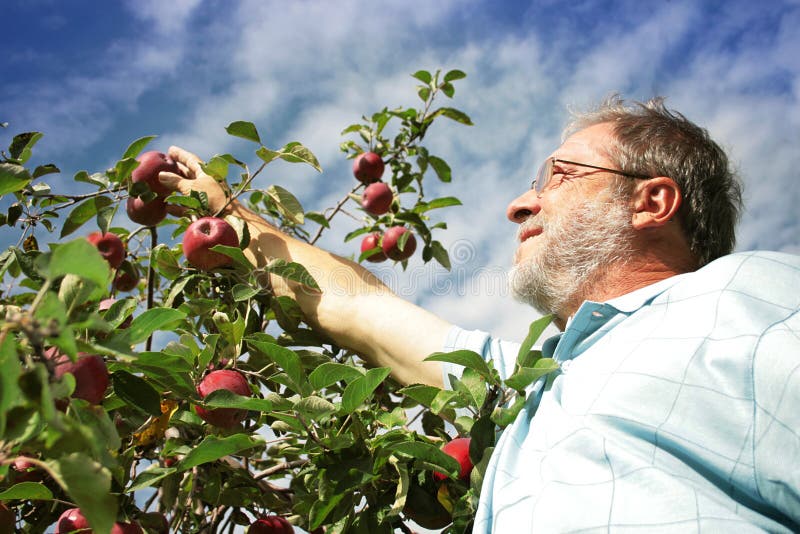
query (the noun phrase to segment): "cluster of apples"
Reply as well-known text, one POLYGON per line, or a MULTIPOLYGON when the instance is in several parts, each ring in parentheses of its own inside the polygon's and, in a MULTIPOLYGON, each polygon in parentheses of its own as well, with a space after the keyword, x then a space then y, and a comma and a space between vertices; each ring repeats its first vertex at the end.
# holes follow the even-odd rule
MULTIPOLYGON (((132 183, 145 183, 155 197, 146 202, 142 197, 129 196, 126 207, 127 214, 132 221, 145 226, 155 226, 166 217, 167 211, 166 199, 172 191, 160 182, 158 175, 162 172, 182 174, 178 164, 168 155, 156 150, 145 152, 138 157, 139 165, 131 174, 132 183)), ((235 229, 222 219, 214 217, 202 217, 191 224, 184 233, 183 242, 184 255, 192 266, 206 271, 230 264, 230 258, 209 249, 215 245, 238 246, 239 242, 235 229)))
MULTIPOLYGON (((385 169, 385 164, 377 153, 369 151, 359 154, 353 161, 353 173, 356 179, 366 185, 361 200, 362 208, 371 215, 378 217, 390 211, 394 198, 393 193, 389 185, 384 182, 380 181, 385 169)), ((410 257, 416 251, 416 239, 409 229, 403 226, 392 226, 382 234, 375 232, 364 237, 361 243, 361 253, 374 249, 374 253, 366 258, 370 262, 382 262, 388 259, 403 261, 410 257), (404 234, 408 234, 404 246, 400 247, 401 239, 404 234)))

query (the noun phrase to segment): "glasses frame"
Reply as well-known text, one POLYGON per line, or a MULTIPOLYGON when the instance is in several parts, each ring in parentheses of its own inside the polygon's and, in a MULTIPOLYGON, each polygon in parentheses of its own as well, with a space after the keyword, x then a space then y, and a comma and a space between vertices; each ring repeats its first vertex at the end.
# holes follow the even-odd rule
POLYGON ((608 172, 614 174, 636 179, 650 179, 652 176, 637 174, 590 164, 583 163, 552 157, 546 159, 537 172, 536 176, 531 183, 531 187, 537 194, 541 194, 547 185, 552 181, 554 164, 558 162, 608 172), (546 180, 542 178, 546 175, 546 180))

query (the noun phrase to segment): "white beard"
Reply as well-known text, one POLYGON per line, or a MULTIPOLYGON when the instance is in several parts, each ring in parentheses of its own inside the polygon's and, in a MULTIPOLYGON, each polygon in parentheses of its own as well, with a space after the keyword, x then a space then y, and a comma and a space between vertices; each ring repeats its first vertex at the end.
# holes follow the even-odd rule
POLYGON ((611 266, 617 266, 631 257, 634 231, 631 226, 632 211, 630 206, 620 200, 621 196, 603 194, 601 198, 587 199, 567 212, 548 218, 541 213, 525 221, 519 228, 519 234, 528 226, 541 227, 542 233, 532 238, 541 241, 531 255, 515 265, 509 273, 509 284, 516 299, 532 306, 543 314, 555 313, 561 315, 572 306, 579 305, 592 284, 611 266))

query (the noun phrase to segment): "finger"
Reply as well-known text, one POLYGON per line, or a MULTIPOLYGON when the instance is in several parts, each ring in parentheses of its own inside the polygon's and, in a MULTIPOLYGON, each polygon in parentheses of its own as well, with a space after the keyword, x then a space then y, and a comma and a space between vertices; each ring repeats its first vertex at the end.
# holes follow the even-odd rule
POLYGON ((180 162, 176 161, 176 165, 178 166, 180 172, 184 177, 188 178, 192 178, 194 177, 190 171, 187 166, 180 162))
POLYGON ((159 182, 172 191, 177 191, 188 196, 192 190, 191 183, 193 181, 177 174, 171 172, 163 171, 158 174, 159 182))
POLYGON ((171 146, 168 150, 168 155, 174 160, 182 164, 192 172, 198 174, 202 172, 201 166, 201 159, 196 155, 186 150, 176 146, 171 146))

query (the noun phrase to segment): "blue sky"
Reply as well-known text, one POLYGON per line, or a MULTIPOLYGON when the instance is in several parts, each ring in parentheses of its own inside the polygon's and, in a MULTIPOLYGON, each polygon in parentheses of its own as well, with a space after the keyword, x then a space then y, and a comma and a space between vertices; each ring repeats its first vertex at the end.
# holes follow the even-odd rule
MULTIPOLYGON (((0 121, 11 124, 0 132, 0 146, 7 146, 14 134, 35 129, 46 134, 36 147, 33 164, 54 162, 64 171, 60 177, 47 177, 51 184, 68 184, 76 170, 100 171, 113 163, 135 137, 158 134, 151 147, 163 150, 176 143, 207 157, 225 151, 254 162, 250 146, 226 135, 224 127, 233 120, 254 121, 270 148, 298 139, 319 157, 324 173, 277 162, 261 177, 260 188, 275 182, 291 189, 309 210, 330 206, 354 183, 339 147, 341 129, 383 106, 415 105, 413 71, 458 68, 469 75, 456 85, 454 105, 472 116, 474 127, 443 123, 431 129, 429 147, 452 166, 455 181, 438 192, 459 197, 465 204, 448 212, 449 230, 438 235, 455 257, 452 274, 412 262, 406 274, 383 266, 377 270, 397 291, 464 327, 486 329, 510 338, 521 338, 534 313, 508 301, 503 278, 512 256, 514 228, 504 217, 505 205, 526 187, 540 160, 556 147, 570 107, 585 107, 614 91, 636 100, 664 94, 670 105, 707 128, 727 150, 744 178, 747 209, 739 229, 739 250, 769 249, 800 253, 798 210, 800 203, 800 3, 793 1, 504 1, 490 0, 392 1, 155 1, 6 0, 3 7, 4 29, 0 37, 0 121)), ((347 256, 356 246, 340 239, 351 227, 343 220, 339 230, 327 234, 322 246, 347 256)))

